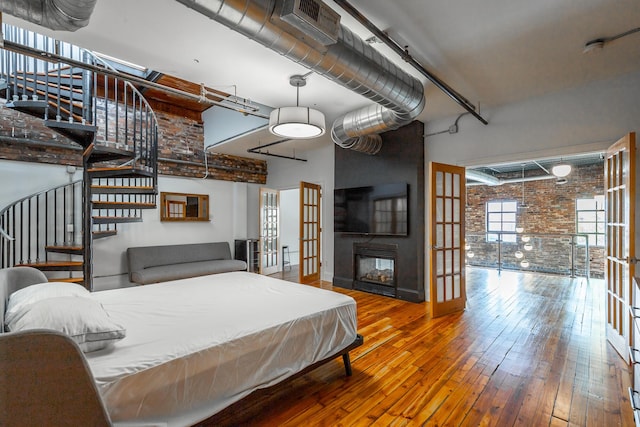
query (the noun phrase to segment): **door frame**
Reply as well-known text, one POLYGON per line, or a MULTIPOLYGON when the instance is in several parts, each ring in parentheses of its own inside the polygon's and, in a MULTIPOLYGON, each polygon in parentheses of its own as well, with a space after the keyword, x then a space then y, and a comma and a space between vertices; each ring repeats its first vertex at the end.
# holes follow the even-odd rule
POLYGON ((605 264, 605 275, 606 297, 605 305, 606 319, 606 336, 612 346, 627 363, 630 361, 630 349, 633 343, 633 314, 631 308, 633 304, 633 278, 635 274, 635 220, 637 152, 636 148, 635 133, 629 133, 607 149, 605 161, 606 223, 607 238, 605 264))
POLYGON ((466 305, 466 284, 464 243, 465 231, 465 207, 466 193, 465 168, 463 167, 434 162, 429 162, 429 202, 428 219, 429 239, 428 243, 429 295, 432 317, 438 317, 464 310, 466 305), (442 176, 443 190, 439 190, 437 176, 442 176), (458 226, 457 241, 455 230, 458 226), (452 182, 446 183, 450 176, 452 182), (450 194, 446 191, 450 187, 450 194), (436 267, 440 263, 440 270, 436 267), (457 205, 457 218, 455 218, 457 205), (443 203, 438 203, 439 198, 443 203))
POLYGON ((321 280, 322 258, 322 197, 322 185, 309 182, 301 181, 299 185, 300 191, 300 197, 299 202, 300 214, 299 223, 300 227, 299 236, 299 283, 309 283, 321 280), (305 190, 317 192, 317 204, 312 204, 305 203, 305 190), (305 230, 312 226, 316 234, 316 238, 305 238, 305 230), (314 249, 315 255, 307 253, 308 249, 307 241, 310 241, 314 249), (315 212, 317 216, 308 220, 304 213, 315 212), (312 268, 310 274, 308 270, 310 262, 312 268))
POLYGON ((259 262, 259 273, 265 275, 275 274, 279 271, 281 253, 279 232, 280 226, 280 215, 279 208, 280 200, 279 190, 264 187, 260 187, 259 194, 259 248, 258 252, 259 262), (275 221, 276 229, 275 237, 271 236, 271 229, 267 230, 268 235, 264 235, 265 208, 263 198, 267 194, 275 194, 276 200, 276 217, 275 221), (275 246, 275 250, 266 251, 267 245, 272 246, 267 241, 276 238, 275 246), (273 263, 269 263, 265 265, 264 261, 273 257, 275 254, 275 259, 273 263))

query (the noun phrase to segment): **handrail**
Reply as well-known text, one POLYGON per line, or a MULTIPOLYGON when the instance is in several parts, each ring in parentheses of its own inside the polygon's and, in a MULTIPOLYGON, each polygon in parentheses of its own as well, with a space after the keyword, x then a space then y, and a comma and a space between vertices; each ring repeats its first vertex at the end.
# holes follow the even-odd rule
MULTIPOLYGON (((482 265, 488 261, 497 266, 500 272, 507 264, 511 269, 515 265, 523 269, 529 269, 529 262, 526 266, 519 264, 523 261, 529 261, 526 255, 527 253, 538 254, 534 259, 545 258, 546 254, 540 255, 536 252, 532 252, 532 246, 526 247, 532 244, 530 240, 505 240, 505 236, 514 237, 527 237, 543 242, 547 239, 564 239, 568 247, 567 253, 570 263, 568 267, 571 277, 576 277, 576 258, 578 254, 576 250, 578 245, 577 238, 583 238, 585 243, 578 246, 584 247, 584 268, 587 279, 591 277, 589 234, 583 233, 537 233, 494 231, 493 232, 465 233, 465 250, 467 257, 467 263, 471 265, 482 265), (486 255, 485 259, 481 257, 475 263, 468 258, 476 259, 476 254, 472 247, 474 245, 493 245, 498 247, 496 257, 482 248, 487 246, 480 246, 480 253, 486 255), (503 245, 517 246, 522 245, 524 252, 519 249, 513 254, 517 260, 510 263, 504 253, 503 245), (467 239, 471 237, 478 237, 481 239, 471 242, 467 239), (486 239, 489 235, 498 237, 490 240, 486 239), (516 256, 516 252, 521 253, 516 256)), ((536 267, 538 271, 558 272, 564 271, 558 265, 555 270, 551 271, 549 265, 545 265, 544 268, 536 267)))
POLYGON ((86 50, 81 48, 82 52, 89 54, 94 59, 101 63, 105 67, 117 75, 112 77, 119 78, 139 96, 149 110, 155 122, 157 123, 157 118, 153 110, 146 99, 140 91, 131 83, 127 79, 123 74, 93 51, 86 50))
MULTIPOLYGON (((0 218, 10 209, 16 205, 28 200, 44 194, 64 188, 70 186, 81 183, 82 181, 81 179, 70 182, 51 188, 34 193, 12 202, 0 210, 0 218)), ((0 234, 4 236, 8 240, 14 241, 15 237, 12 236, 2 228, 0 224, 0 234)))
POLYGON ((10 236, 5 230, 0 227, 0 235, 7 240, 11 241, 15 241, 15 237, 10 236))

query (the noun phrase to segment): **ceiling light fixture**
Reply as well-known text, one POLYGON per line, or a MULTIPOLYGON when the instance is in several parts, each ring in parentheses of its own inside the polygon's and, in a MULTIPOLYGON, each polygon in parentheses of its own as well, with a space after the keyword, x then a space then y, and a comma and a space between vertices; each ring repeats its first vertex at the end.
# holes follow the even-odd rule
POLYGON ((604 37, 591 40, 584 44, 583 53, 586 54, 601 50, 606 46, 604 45, 613 41, 626 36, 640 31, 640 27, 637 27, 614 36, 608 37, 604 37))
POLYGON ((295 75, 290 77, 290 84, 296 87, 297 95, 296 107, 283 107, 275 109, 270 113, 269 128, 270 132, 278 136, 296 139, 306 139, 320 136, 325 133, 325 117, 323 113, 312 108, 299 106, 299 88, 306 85, 306 77, 308 75, 295 75))
POLYGON ((528 206, 525 202, 525 191, 524 187, 525 179, 525 164, 523 163, 521 164, 522 170, 521 188, 522 198, 520 206, 520 209, 524 209, 528 208, 528 206))
POLYGON ((567 176, 571 173, 572 168, 570 164, 562 163, 557 165, 553 166, 551 170, 553 175, 559 178, 563 178, 567 176))

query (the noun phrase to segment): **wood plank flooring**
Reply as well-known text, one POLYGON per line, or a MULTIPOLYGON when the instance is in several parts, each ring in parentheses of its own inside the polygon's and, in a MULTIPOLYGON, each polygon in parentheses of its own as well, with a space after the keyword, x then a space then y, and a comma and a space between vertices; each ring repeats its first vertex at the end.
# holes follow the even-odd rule
MULTIPOLYGON (((310 426, 424 425, 429 426, 634 426, 627 389, 630 385, 629 370, 604 338, 604 283, 600 280, 571 279, 566 277, 468 268, 467 273, 468 306, 464 312, 436 319, 430 317, 428 304, 415 304, 357 291, 334 289, 357 299, 359 331, 364 337, 364 344, 352 352, 353 377, 345 377, 341 358, 306 375, 251 395, 206 421, 202 426, 310 426)), ((295 270, 286 278, 295 281, 295 270)))

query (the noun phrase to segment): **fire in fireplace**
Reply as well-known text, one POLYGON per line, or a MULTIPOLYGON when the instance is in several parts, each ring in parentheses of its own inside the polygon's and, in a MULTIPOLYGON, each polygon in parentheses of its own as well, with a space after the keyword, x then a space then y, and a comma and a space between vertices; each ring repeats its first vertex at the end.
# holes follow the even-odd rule
POLYGON ((356 279, 362 281, 367 281, 387 286, 395 286, 394 273, 394 268, 395 260, 383 258, 371 257, 360 255, 356 257, 357 262, 356 265, 356 279))
POLYGON ((359 244, 354 244, 354 288, 365 291, 395 297, 396 295, 396 280, 397 276, 396 271, 397 245, 379 244, 359 244))

